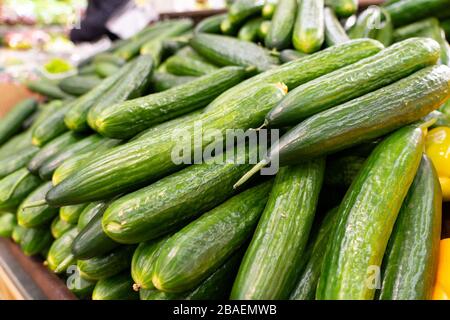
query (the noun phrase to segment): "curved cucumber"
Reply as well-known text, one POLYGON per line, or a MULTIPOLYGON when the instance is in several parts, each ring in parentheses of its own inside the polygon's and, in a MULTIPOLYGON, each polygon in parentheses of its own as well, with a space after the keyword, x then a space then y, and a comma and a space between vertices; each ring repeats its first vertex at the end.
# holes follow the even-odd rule
POLYGON ((32 114, 36 111, 37 107, 37 101, 33 99, 26 99, 14 106, 0 121, 0 146, 4 143, 15 134, 19 132, 22 127, 23 122, 32 114))
POLYGON ((17 224, 16 218, 15 214, 11 213, 2 213, 0 216, 0 237, 9 238, 12 236, 13 232, 14 229, 17 224))
POLYGON ((42 252, 46 248, 50 245, 53 240, 50 230, 46 226, 41 228, 25 228, 23 233, 20 238, 20 245, 22 250, 25 255, 30 256, 36 255, 42 252))
POLYGON ((356 13, 358 9, 358 0, 325 0, 325 5, 330 6, 339 17, 346 18, 356 13))
POLYGON ((4 178, 0 180, 0 210, 8 211, 9 210, 14 210, 29 194, 31 192, 39 186, 42 182, 39 178, 33 175, 25 168, 18 170, 4 178))
MULTIPOLYGON (((63 262, 68 263, 65 261, 71 254, 71 246, 74 239, 78 233, 77 227, 73 227, 59 238, 53 242, 48 253, 46 261, 47 261, 49 269, 54 272, 57 268, 59 273, 64 272, 68 268, 61 268, 60 266, 63 262)), ((71 264, 75 262, 74 258, 67 266, 71 264)))
POLYGON ((306 53, 313 53, 321 49, 325 37, 324 16, 324 0, 302 0, 299 4, 297 16, 294 26, 292 41, 295 48, 300 51, 306 53))
POLYGON ((296 17, 297 11, 297 0, 280 0, 275 10, 272 20, 271 27, 265 39, 265 45, 269 48, 274 48, 278 50, 285 49, 291 46, 292 34, 296 17))
POLYGON ((52 222, 51 226, 51 230, 52 236, 56 239, 60 238, 63 234, 74 227, 74 225, 66 222, 63 220, 61 220, 59 216, 56 216, 52 222))
POLYGON ((325 8, 324 11, 325 38, 325 41, 328 46, 332 46, 337 44, 346 42, 350 40, 349 36, 347 34, 332 10, 329 8, 325 8))
POLYGON ((84 209, 86 208, 87 204, 81 204, 79 205, 67 206, 61 207, 59 211, 59 215, 62 221, 64 221, 70 224, 77 224, 80 216, 84 209))
POLYGON ((113 276, 109 278, 103 279, 97 282, 93 291, 92 296, 92 300, 139 300, 139 294, 132 289, 133 281, 130 277, 129 272, 125 272, 118 275, 113 276))

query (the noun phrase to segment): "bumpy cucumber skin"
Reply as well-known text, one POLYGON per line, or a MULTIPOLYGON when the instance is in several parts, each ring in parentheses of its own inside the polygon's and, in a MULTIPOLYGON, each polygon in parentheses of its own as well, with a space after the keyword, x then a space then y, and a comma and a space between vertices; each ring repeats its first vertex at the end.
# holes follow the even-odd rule
POLYGON ((274 48, 278 50, 286 49, 291 46, 292 33, 294 26, 297 10, 297 0, 280 0, 278 4, 272 19, 271 27, 265 39, 265 45, 269 48, 274 48))
POLYGON ((410 126, 396 131, 380 144, 372 153, 358 176, 350 187, 339 208, 335 229, 329 241, 315 298, 328 300, 337 299, 373 299, 376 287, 371 278, 374 272, 371 268, 380 268, 384 253, 401 206, 420 164, 424 145, 424 134, 421 128, 410 126))
POLYGON ((301 165, 281 168, 277 175, 265 209, 258 224, 257 228, 239 269, 238 275, 234 283, 231 298, 237 300, 274 300, 287 299, 301 270, 299 267, 302 262, 302 255, 307 243, 313 221, 322 184, 325 167, 325 159, 318 159, 301 165))
POLYGON ((37 177, 28 172, 27 168, 22 168, 9 175, 1 180, 0 181, 0 210, 8 211, 11 210, 15 210, 26 197, 43 182, 37 177))
POLYGON ((103 279, 97 282, 93 291, 92 296, 92 300, 139 300, 139 294, 132 289, 133 281, 130 276, 129 272, 125 272, 118 275, 113 276, 109 278, 103 279))
MULTIPOLYGON (((78 233, 77 227, 72 226, 70 230, 66 232, 59 238, 53 242, 48 253, 46 261, 47 261, 49 269, 54 272, 58 266, 71 254, 71 246, 74 239, 78 233)), ((60 270, 60 272, 64 272, 66 270, 60 270)))
POLYGON ((325 41, 328 46, 332 46, 337 44, 346 42, 350 40, 344 29, 335 15, 333 11, 329 8, 324 8, 324 15, 325 37, 325 41))
POLYGON ((270 126, 277 127, 296 125, 302 120, 320 112, 359 97, 402 79, 425 67, 437 64, 440 54, 440 47, 434 40, 427 38, 412 38, 396 44, 384 50, 378 54, 362 60, 356 63, 316 79, 298 87, 289 93, 283 101, 269 113, 266 119, 270 126))
POLYGON ((221 32, 220 27, 220 26, 222 22, 227 16, 227 14, 218 14, 220 15, 215 15, 202 20, 196 26, 194 30, 195 33, 210 33, 217 34, 221 32))
POLYGON ((431 300, 436 272, 441 229, 442 211, 442 195, 437 174, 429 158, 424 154, 419 169, 406 197, 394 227, 383 261, 382 287, 380 292, 379 299, 384 300, 431 300))
POLYGON ((52 236, 56 239, 60 238, 64 233, 71 229, 74 225, 61 220, 59 216, 56 216, 52 222, 51 226, 51 230, 52 236))
POLYGON ((196 77, 186 76, 177 76, 167 73, 157 72, 153 74, 151 81, 151 85, 152 89, 156 92, 161 92, 175 87, 192 81, 196 79, 196 77))
POLYGON ((37 101, 33 99, 26 99, 18 104, 8 113, 0 120, 0 146, 4 143, 21 129, 23 123, 37 108, 37 101))
POLYGON ((0 179, 5 177, 19 169, 27 165, 30 160, 36 155, 39 150, 36 146, 29 146, 15 152, 9 156, 0 159, 0 179))
POLYGON ((167 59, 165 63, 167 71, 172 74, 180 76, 192 76, 197 77, 208 74, 217 70, 218 68, 212 64, 192 59, 177 56, 173 56, 167 59))
POLYGON ((302 0, 299 4, 297 16, 294 26, 292 41, 295 48, 300 51, 306 53, 312 53, 317 51, 321 48, 325 38, 324 15, 324 0, 302 0))
POLYGON ((81 204, 79 205, 68 206, 62 207, 60 208, 59 215, 61 220, 66 222, 70 224, 77 224, 80 216, 83 211, 87 206, 87 204, 81 204))
POLYGON ((450 69, 443 65, 426 68, 392 84, 361 97, 320 113, 309 118, 292 129, 281 138, 278 143, 272 147, 269 158, 278 156, 282 165, 294 163, 345 149, 363 142, 373 140, 405 125, 415 122, 440 106, 450 97, 450 69))
POLYGON ((103 215, 103 213, 106 209, 108 204, 105 202, 95 202, 87 205, 86 207, 81 213, 78 220, 77 226, 80 231, 84 229, 95 216, 101 212, 103 215))
POLYGON ((409 1, 400 1, 384 6, 391 16, 395 27, 401 26, 421 19, 426 17, 433 16, 450 16, 450 8, 448 0, 411 0, 409 1))
POLYGON ((358 0, 325 0, 325 4, 333 9, 338 17, 345 18, 346 18, 356 13, 358 8, 358 0))
POLYGON ((1 213, 0 216, 0 237, 9 238, 12 236, 13 232, 14 229, 17 224, 15 214, 11 213, 1 213))
POLYGON ((159 290, 170 292, 181 292, 193 289, 209 276, 250 237, 264 208, 271 186, 271 182, 266 182, 234 197, 209 212, 172 236, 162 248, 154 267, 153 284, 159 290), (172 252, 178 252, 173 256, 172 252))
POLYGON ((20 242, 21 248, 25 255, 30 256, 37 255, 43 250, 50 245, 53 239, 50 231, 46 226, 41 228, 26 228, 22 236, 21 237, 20 242))

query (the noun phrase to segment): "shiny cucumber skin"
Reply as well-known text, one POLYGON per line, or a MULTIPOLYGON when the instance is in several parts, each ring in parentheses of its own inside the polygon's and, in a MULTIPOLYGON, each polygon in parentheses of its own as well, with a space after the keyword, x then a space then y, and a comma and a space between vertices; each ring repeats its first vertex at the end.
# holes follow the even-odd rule
POLYGON ((195 33, 210 33, 217 34, 221 32, 220 27, 220 26, 222 22, 227 16, 227 14, 217 14, 219 15, 214 15, 204 19, 197 24, 194 30, 195 33))
POLYGON ((43 182, 39 178, 31 174, 26 168, 22 168, 0 180, 0 210, 8 211, 11 210, 15 210, 26 197, 43 182))
POLYGON ((23 226, 29 228, 34 228, 46 225, 58 214, 58 209, 47 205, 40 206, 38 207, 26 208, 26 206, 38 201, 44 200, 46 194, 52 187, 52 182, 48 182, 41 185, 28 195, 26 199, 22 203, 19 207, 17 211, 17 215, 18 223, 23 226))
MULTIPOLYGON (((71 255, 71 246, 74 239, 78 233, 77 227, 71 226, 73 227, 56 240, 55 240, 51 246, 46 259, 49 269, 54 272, 60 265, 62 263, 71 255)), ((63 272, 67 270, 59 270, 59 272, 63 272)))
POLYGON ((411 0, 409 1, 400 1, 390 4, 386 5, 385 8, 391 16, 395 27, 397 27, 411 23, 430 16, 450 15, 450 4, 448 0, 411 0))
POLYGON ((76 96, 80 96, 85 94, 90 91, 94 88, 101 83, 101 79, 96 76, 92 76, 74 75, 76 76, 71 76, 64 79, 59 82, 58 86, 65 92, 72 95, 76 96))
POLYGON ((209 276, 238 249, 250 238, 266 203, 271 186, 271 182, 267 182, 243 192, 215 208, 173 235, 163 246, 154 267, 152 282, 157 289, 168 292, 181 292, 193 289, 209 276))
POLYGON ((68 130, 64 122, 64 118, 66 114, 70 109, 73 105, 74 101, 64 100, 66 101, 61 102, 61 106, 57 108, 50 114, 32 130, 32 141, 33 145, 40 147, 44 146, 47 143, 60 135, 68 130))
POLYGON ((356 63, 323 76, 298 87, 289 93, 283 101, 269 113, 266 119, 269 125, 275 127, 295 125, 301 121, 313 115, 369 93, 402 79, 425 67, 436 64, 440 55, 440 47, 434 40, 427 38, 412 38, 393 45, 377 54, 356 63))
POLYGON ((134 246, 123 246, 125 247, 120 247, 109 253, 105 255, 101 256, 94 257, 87 260, 78 260, 77 266, 80 271, 83 278, 90 280, 98 280, 111 277, 125 270, 130 268, 131 263, 131 259, 135 248, 134 246))
POLYGON ((266 47, 275 49, 280 50, 288 48, 291 46, 292 34, 296 17, 297 11, 297 0, 280 0, 278 3, 271 21, 272 21, 270 30, 265 38, 265 43, 266 47))
MULTIPOLYGON (((124 196, 112 202, 104 214, 102 222, 104 231, 114 240, 121 243, 138 243, 143 241, 155 239, 167 233, 182 227, 203 213, 212 209, 236 193, 232 184, 250 168, 248 152, 245 151, 245 146, 239 147, 236 163, 226 163, 223 155, 218 155, 212 162, 190 166, 180 171, 162 179, 149 186, 124 196)), ((227 153, 235 154, 235 149, 229 149, 227 153)))
POLYGON ((250 42, 256 42, 258 39, 258 31, 261 24, 263 20, 262 18, 253 18, 244 24, 240 29, 238 33, 238 39, 250 42))
POLYGON ((0 215, 0 237, 6 238, 10 238, 12 236, 13 232, 14 229, 17 224, 15 214, 11 213, 3 213, 1 214, 0 215))
POLYGON ((52 236, 56 239, 60 238, 64 233, 71 229, 74 225, 66 222, 63 220, 61 220, 59 216, 56 216, 52 222, 51 226, 50 230, 51 229, 52 236))
POLYGON ((27 165, 30 160, 36 155, 40 148, 33 146, 29 146, 19 150, 9 156, 0 159, 0 179, 5 177, 19 169, 27 165))
POLYGON ((70 224, 77 224, 80 216, 81 214, 87 206, 87 204, 79 204, 81 205, 65 206, 60 208, 59 211, 59 215, 62 221, 64 221, 70 224))
POLYGON ((424 155, 420 166, 399 214, 383 260, 382 283, 379 299, 384 300, 431 300, 436 272, 441 230, 442 210, 442 195, 437 174, 430 159, 424 155))
POLYGON ((114 105, 93 117, 89 117, 89 121, 90 125, 103 135, 109 137, 122 139, 129 138, 153 125, 166 121, 194 110, 202 108, 223 92, 244 80, 249 76, 249 72, 245 68, 239 67, 226 67, 199 78, 193 81, 165 91, 153 94, 114 105))
POLYGON ((382 136, 405 125, 415 122, 440 106, 450 97, 450 69, 445 66, 435 66, 426 68, 390 85, 372 92, 366 95, 320 113, 309 118, 292 129, 279 139, 279 144, 274 146, 268 158, 279 156, 282 165, 296 162, 339 151, 382 136))
POLYGON ((412 126, 407 126, 393 133, 375 148, 357 177, 347 192, 339 208, 334 231, 329 241, 316 294, 316 299, 335 300, 333 299, 369 300, 373 299, 376 287, 371 278, 374 272, 373 268, 381 268, 382 259, 398 214, 409 188, 413 181, 421 160, 425 139, 423 129, 412 126))
POLYGON ((178 86, 192 81, 196 79, 196 77, 186 76, 177 76, 172 74, 159 72, 155 72, 152 77, 151 82, 151 88, 156 92, 161 92, 178 86))
POLYGON ((326 5, 331 7, 338 17, 342 18, 346 18, 356 13, 358 9, 358 0, 325 0, 326 5))
POLYGON ((108 278, 99 280, 96 284, 93 291, 92 296, 92 300, 139 300, 139 294, 132 289, 133 281, 130 276, 128 271, 108 278))
POLYGON ((325 159, 321 158, 296 166, 281 167, 277 174, 268 201, 240 267, 238 274, 234 283, 230 298, 234 300, 279 300, 288 298, 300 271, 299 267, 302 263, 302 255, 307 243, 315 214, 320 191, 322 186, 325 164, 325 159))
MULTIPOLYGON (((68 205, 110 198, 110 196, 119 194, 126 191, 130 192, 159 179, 173 172, 181 167, 172 161, 173 148, 180 145, 180 141, 173 141, 173 129, 168 129, 144 139, 139 139, 113 149, 94 158, 73 174, 52 189, 46 196, 46 200, 53 205, 68 205)), ((202 130, 207 130, 211 128, 218 129, 224 138, 227 129, 232 128, 245 130, 258 127, 263 121, 264 116, 286 95, 286 88, 279 84, 268 84, 258 83, 248 90, 247 95, 231 103, 224 104, 220 107, 215 108, 213 112, 203 113, 200 118, 194 119, 177 128, 185 131, 184 137, 193 135, 196 120, 202 120, 202 130), (253 103, 258 100, 258 104, 253 103)), ((211 144, 210 138, 204 137, 202 144, 197 146, 202 149, 211 144)))
POLYGON ((84 136, 76 134, 72 132, 66 132, 48 143, 42 148, 37 153, 30 161, 27 166, 28 170, 34 174, 38 174, 40 169, 44 163, 57 154, 64 148, 75 143, 80 140, 84 136))
POLYGON ((350 40, 349 36, 346 33, 343 27, 335 15, 335 13, 330 8, 326 7, 324 10, 324 14, 325 36, 325 40, 326 44, 330 47, 337 44, 346 42, 350 40))
POLYGON ((14 134, 18 133, 22 127, 23 122, 32 114, 36 111, 37 107, 37 101, 33 99, 26 99, 15 105, 0 121, 0 145, 1 145, 11 138, 14 134))
POLYGON ((190 41, 190 45, 200 54, 215 64, 221 66, 228 66, 233 65, 247 67, 255 67, 259 73, 276 67, 279 63, 278 59, 272 56, 268 50, 256 44, 238 39, 229 36, 208 34, 196 34, 190 41))
POLYGON ((299 2, 298 12, 295 23, 292 40, 293 46, 299 51, 310 54, 320 50, 325 38, 324 15, 324 0, 303 0, 299 2))
POLYGON ((91 298, 93 291, 97 281, 87 280, 81 277, 78 267, 68 278, 66 284, 67 284, 67 288, 73 293, 80 299, 84 299, 91 298))
POLYGON ((169 73, 180 76, 192 76, 197 77, 205 75, 215 71, 219 68, 207 62, 198 61, 200 60, 181 57, 175 55, 169 58, 165 61, 166 69, 169 73))
POLYGON ((80 231, 84 229, 95 216, 101 212, 103 215, 103 213, 106 209, 108 204, 105 202, 92 202, 94 203, 89 203, 86 207, 81 213, 78 220, 77 226, 80 231))
POLYGON ((30 256, 37 255, 43 250, 50 245, 53 240, 51 233, 48 227, 43 227, 41 228, 25 228, 25 230, 21 237, 20 241, 20 245, 22 250, 25 255, 30 256))

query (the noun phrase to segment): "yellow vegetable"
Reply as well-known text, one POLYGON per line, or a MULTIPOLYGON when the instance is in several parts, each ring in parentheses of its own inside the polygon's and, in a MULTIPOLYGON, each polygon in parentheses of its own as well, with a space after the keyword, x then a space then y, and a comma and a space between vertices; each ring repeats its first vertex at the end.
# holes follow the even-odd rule
POLYGON ((427 137, 426 148, 426 152, 431 159, 437 171, 442 188, 443 198, 444 201, 450 201, 450 127, 438 127, 429 131, 427 137))
POLYGON ((437 274, 432 300, 450 300, 450 238, 440 241, 439 258, 437 274))

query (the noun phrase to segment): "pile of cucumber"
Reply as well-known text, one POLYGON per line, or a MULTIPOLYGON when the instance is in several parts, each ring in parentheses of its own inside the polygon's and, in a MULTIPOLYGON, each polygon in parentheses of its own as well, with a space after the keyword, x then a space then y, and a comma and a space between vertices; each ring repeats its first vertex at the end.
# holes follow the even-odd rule
POLYGON ((226 13, 210 17, 195 25, 188 19, 161 21, 146 28, 130 39, 117 42, 111 49, 81 63, 76 75, 56 83, 44 80, 31 83, 29 88, 47 97, 45 104, 26 99, 0 121, 0 237, 11 237, 27 255, 42 255, 48 268, 66 282, 68 288, 81 299, 107 300, 118 299, 164 300, 179 299, 430 299, 433 289, 442 216, 442 194, 434 166, 424 152, 427 129, 435 124, 450 126, 450 50, 445 35, 450 20, 450 0, 397 0, 359 12, 357 0, 236 0, 226 13), (223 139, 228 129, 249 130, 255 128, 280 129, 280 138, 254 167, 249 160, 259 153, 257 147, 243 148, 237 144, 218 149, 212 160, 222 160, 226 153, 236 154, 235 162, 211 161, 192 165, 176 163, 171 158, 178 143, 172 139, 174 130, 184 131, 184 146, 195 152, 210 148, 210 140, 205 136, 194 144, 196 125, 201 120, 203 133, 214 128, 223 139), (277 160, 281 166, 276 176, 256 176, 258 171, 277 160))

